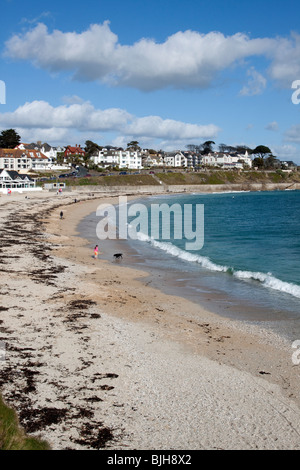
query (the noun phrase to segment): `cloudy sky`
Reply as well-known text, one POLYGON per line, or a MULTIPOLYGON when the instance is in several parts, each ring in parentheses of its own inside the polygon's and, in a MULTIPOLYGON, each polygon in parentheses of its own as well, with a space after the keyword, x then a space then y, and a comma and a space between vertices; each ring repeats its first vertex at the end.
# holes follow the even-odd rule
POLYGON ((183 149, 189 144, 200 144, 206 140, 229 145, 243 144, 253 148, 260 144, 269 146, 276 156, 300 163, 300 106, 297 102, 297 89, 292 88, 293 81, 300 80, 300 4, 294 0, 253 0, 142 0, 89 0, 85 2, 16 0, 1 0, 1 28, 0 32, 1 54, 0 79, 6 86, 5 100, 0 86, 0 130, 13 128, 18 131, 23 142, 46 141, 52 145, 83 144, 88 139, 103 145, 125 145, 132 140, 138 140, 142 147, 170 150, 183 149))

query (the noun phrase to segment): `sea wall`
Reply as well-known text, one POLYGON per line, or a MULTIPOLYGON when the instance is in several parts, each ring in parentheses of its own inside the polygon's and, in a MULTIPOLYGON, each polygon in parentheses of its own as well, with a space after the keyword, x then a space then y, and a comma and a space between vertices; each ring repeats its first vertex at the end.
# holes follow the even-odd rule
POLYGON ((104 186, 100 185, 94 186, 92 185, 76 186, 68 187, 73 191, 85 193, 89 193, 114 194, 116 193, 121 194, 137 194, 144 193, 149 194, 160 193, 165 192, 164 187, 158 184, 159 185, 147 186, 149 185, 134 186, 136 185, 120 186, 104 186))
POLYGON ((199 185, 176 185, 168 186, 168 192, 200 192, 211 193, 215 192, 238 191, 271 191, 275 190, 296 189, 300 189, 300 183, 293 183, 295 184, 287 183, 265 183, 261 182, 259 183, 243 183, 221 184, 215 184, 211 185, 207 184, 199 185))
POLYGON ((73 186, 68 188, 68 190, 85 193, 117 194, 143 194, 180 193, 186 192, 189 193, 207 193, 233 191, 267 191, 293 189, 300 189, 300 183, 235 183, 233 184, 217 184, 211 185, 207 184, 197 185, 161 185, 121 186, 100 186, 102 185, 92 186, 88 185, 82 186, 73 186))

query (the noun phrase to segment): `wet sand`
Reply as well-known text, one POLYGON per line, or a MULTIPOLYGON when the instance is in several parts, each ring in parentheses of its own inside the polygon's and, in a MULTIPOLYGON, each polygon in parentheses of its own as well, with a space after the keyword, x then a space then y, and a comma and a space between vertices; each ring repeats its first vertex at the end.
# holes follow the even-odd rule
MULTIPOLYGON (((299 367, 292 364, 292 346, 273 333, 253 325, 224 318, 185 298, 167 294, 146 284, 148 273, 98 258, 93 260, 93 248, 90 242, 78 236, 77 225, 83 217, 96 210, 101 200, 71 193, 56 197, 48 192, 42 195, 0 197, 1 216, 0 275, 1 282, 0 321, 0 340, 6 343, 6 360, 0 364, 0 381, 1 393, 9 405, 17 410, 22 425, 29 432, 48 440, 53 449, 224 449, 300 449, 299 367), (58 219, 62 204, 64 219, 58 219)), ((107 203, 118 202, 113 198, 104 198, 107 203)))

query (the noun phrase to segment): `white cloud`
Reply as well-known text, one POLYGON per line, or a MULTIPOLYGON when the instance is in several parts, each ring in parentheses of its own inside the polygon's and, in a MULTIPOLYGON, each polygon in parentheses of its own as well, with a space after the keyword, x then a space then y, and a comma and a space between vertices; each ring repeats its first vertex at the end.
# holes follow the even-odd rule
POLYGON ((159 116, 137 117, 122 109, 112 108, 103 110, 97 109, 89 102, 80 102, 80 98, 75 97, 76 104, 64 105, 54 107, 45 101, 38 101, 28 102, 11 112, 0 114, 0 127, 5 128, 17 128, 23 140, 32 141, 36 140, 61 141, 67 142, 70 136, 81 134, 81 137, 92 138, 92 136, 100 136, 99 133, 114 133, 114 139, 123 140, 136 138, 147 141, 162 139, 169 141, 179 140, 184 141, 214 138, 221 130, 214 124, 203 125, 187 123, 168 119, 163 119, 159 116))
POLYGON ((275 131, 275 132, 279 130, 279 126, 277 122, 275 121, 268 123, 265 127, 266 130, 275 131))
POLYGON ((256 71, 254 67, 252 67, 248 70, 247 75, 250 77, 246 86, 244 86, 240 92, 240 95, 245 96, 251 96, 261 94, 264 90, 266 86, 267 80, 260 73, 256 71))
MULTIPOLYGON (((51 34, 45 25, 41 23, 26 33, 14 36, 6 42, 6 55, 12 58, 32 61, 37 66, 53 72, 66 71, 73 73, 75 79, 86 81, 93 81, 98 80, 113 85, 134 87, 143 90, 154 90, 168 87, 179 88, 191 87, 204 88, 210 86, 220 72, 252 56, 273 55, 278 40, 267 38, 250 39, 246 34, 237 33, 231 36, 226 36, 219 32, 212 32, 205 34, 188 30, 184 32, 178 32, 167 38, 165 42, 158 43, 151 39, 142 39, 132 45, 123 45, 119 43, 117 35, 112 32, 108 22, 103 23, 91 25, 88 30, 81 33, 54 30, 51 34)), ((276 62, 280 58, 276 56, 276 62)))
POLYGON ((21 19, 21 23, 34 24, 35 22, 35 24, 39 22, 44 18, 52 18, 52 16, 51 12, 47 11, 45 11, 36 17, 32 18, 28 18, 24 17, 21 19))
POLYGON ((77 143, 78 136, 69 129, 61 128, 47 128, 49 129, 41 128, 33 128, 15 127, 16 132, 21 136, 21 141, 25 143, 38 142, 36 141, 48 142, 54 145, 60 145, 63 143, 77 143))
POLYGON ((272 78, 277 81, 283 86, 290 88, 293 81, 300 78, 300 35, 296 33, 292 33, 290 38, 277 38, 276 43, 276 47, 272 52, 272 62, 269 68, 269 73, 272 78))
MULTIPOLYGON (((100 81, 114 85, 134 87, 144 90, 153 90, 167 87, 180 88, 191 87, 204 88, 210 86, 221 71, 252 57, 264 57, 270 61, 268 72, 270 77, 282 85, 290 87, 291 82, 300 77, 300 34, 292 33, 290 37, 262 38, 251 39, 248 35, 240 33, 228 36, 216 31, 205 34, 189 30, 175 33, 160 44, 152 39, 142 39, 131 45, 121 45, 118 36, 112 32, 108 20, 102 24, 94 24, 81 33, 56 31, 50 32, 45 24, 40 23, 27 32, 12 36, 6 43, 6 55, 12 58, 31 61, 37 66, 53 72, 67 71, 72 73, 75 79, 86 81, 100 81)), ((255 94, 264 88, 264 77, 250 69, 254 81, 259 85, 257 90, 253 84, 246 86, 242 94, 255 94)))
POLYGON ((291 142, 300 143, 300 124, 298 124, 291 126, 285 133, 285 139, 287 142, 291 142))
POLYGON ((81 104, 64 105, 56 107, 52 107, 48 102, 42 101, 34 101, 28 102, 18 108, 13 112, 0 114, 0 124, 7 126, 14 126, 26 128, 75 128, 81 131, 99 131, 120 130, 131 119, 131 115, 122 109, 112 108, 105 110, 97 110, 88 101, 81 104))
POLYGON ((62 99, 63 103, 69 105, 76 104, 80 104, 84 103, 84 100, 78 96, 76 95, 67 95, 69 96, 64 96, 62 99))
POLYGON ((295 162, 300 159, 300 155, 299 150, 296 146, 288 144, 283 144, 285 145, 281 145, 273 146, 271 149, 272 153, 277 156, 280 160, 294 160, 295 162))
POLYGON ((137 118, 125 128, 127 134, 135 136, 146 136, 158 138, 178 139, 180 137, 181 140, 187 139, 208 138, 217 134, 220 130, 214 125, 196 125, 168 119, 163 120, 161 117, 157 116, 147 116, 149 117, 137 118))

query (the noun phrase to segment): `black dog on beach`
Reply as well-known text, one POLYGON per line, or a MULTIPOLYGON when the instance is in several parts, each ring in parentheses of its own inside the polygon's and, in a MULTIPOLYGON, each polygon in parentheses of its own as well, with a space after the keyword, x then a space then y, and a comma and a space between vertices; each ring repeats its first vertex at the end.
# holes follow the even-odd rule
POLYGON ((115 259, 122 259, 123 257, 122 253, 117 253, 113 255, 115 259))

